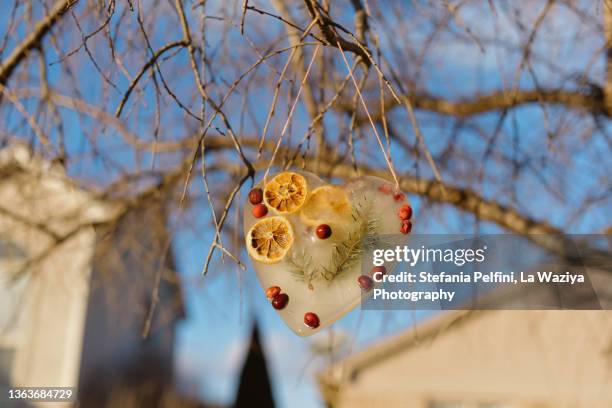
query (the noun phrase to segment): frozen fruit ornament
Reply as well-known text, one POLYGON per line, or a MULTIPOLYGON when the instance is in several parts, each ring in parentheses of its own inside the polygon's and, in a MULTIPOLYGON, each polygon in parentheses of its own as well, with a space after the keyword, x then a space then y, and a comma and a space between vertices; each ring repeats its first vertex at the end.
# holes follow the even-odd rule
MULTIPOLYGON (((386 234, 405 238, 412 215, 412 210, 404 194, 392 184, 380 178, 368 176, 352 179, 341 185, 327 184, 316 175, 308 172, 288 171, 269 176, 252 189, 244 206, 244 227, 247 251, 264 292, 272 306, 291 329, 300 336, 308 336, 330 325, 357 306, 365 294, 371 293, 374 283, 371 277, 372 264, 362 266, 362 262, 368 262, 368 256, 380 243, 377 239, 386 234)), ((392 272, 380 266, 377 271, 392 272)))

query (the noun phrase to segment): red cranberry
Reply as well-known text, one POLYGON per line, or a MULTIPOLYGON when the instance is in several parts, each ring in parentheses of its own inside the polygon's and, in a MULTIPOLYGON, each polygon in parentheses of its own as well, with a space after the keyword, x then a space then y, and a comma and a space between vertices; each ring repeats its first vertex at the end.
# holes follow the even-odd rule
POLYGON ((404 201, 406 197, 405 194, 401 193, 402 192, 398 192, 393 195, 394 200, 398 202, 404 201))
POLYGON ((320 323, 319 317, 314 313, 312 312, 306 312, 304 316, 304 323, 309 327, 314 329, 315 328, 319 327, 320 323))
POLYGON ((411 221, 407 220, 403 220, 401 225, 400 228, 400 232, 403 234, 408 234, 410 233, 412 229, 412 225, 411 221))
POLYGON ((280 310, 284 308, 287 304, 289 300, 289 298, 287 294, 281 293, 273 297, 272 301, 272 305, 275 309, 280 310))
POLYGON ((357 280, 359 285, 363 290, 368 291, 372 288, 373 284, 373 279, 366 275, 360 275, 357 280))
POLYGON ((331 227, 326 224, 322 224, 318 226, 316 230, 316 234, 319 239, 326 239, 330 237, 332 233, 331 227))
POLYGON ((266 291, 266 296, 268 299, 272 299, 281 292, 281 288, 277 286, 270 286, 266 291))
POLYGON ((256 205, 262 202, 263 200, 263 190, 260 188, 255 188, 250 191, 248 197, 249 201, 251 204, 256 205))
POLYGON ((403 220, 407 220, 411 219, 412 215, 412 208, 407 204, 405 204, 400 207, 398 214, 399 218, 403 220))
POLYGON ((371 273, 372 276, 375 276, 375 274, 380 273, 383 275, 384 275, 388 272, 387 271, 385 266, 376 266, 372 268, 371 273))
POLYGON ((252 212, 252 213, 255 218, 259 218, 263 217, 268 213, 268 209, 265 204, 258 204, 253 207, 252 212))
POLYGON ((379 186, 378 191, 379 191, 385 194, 390 194, 391 192, 391 186, 387 184, 386 184, 379 186))

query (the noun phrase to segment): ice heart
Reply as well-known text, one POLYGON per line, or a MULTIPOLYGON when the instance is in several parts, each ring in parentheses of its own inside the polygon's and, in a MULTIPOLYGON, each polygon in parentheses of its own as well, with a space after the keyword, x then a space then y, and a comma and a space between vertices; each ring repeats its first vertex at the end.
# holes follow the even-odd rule
POLYGON ((244 208, 244 227, 247 249, 260 282, 272 305, 291 329, 300 336, 309 336, 334 322, 353 309, 372 286, 371 278, 363 273, 362 261, 376 244, 377 237, 384 234, 408 234, 412 226, 410 220, 412 212, 403 193, 397 191, 391 183, 376 177, 366 176, 352 179, 341 185, 327 184, 313 173, 291 171, 269 176, 258 184, 250 193, 244 208))

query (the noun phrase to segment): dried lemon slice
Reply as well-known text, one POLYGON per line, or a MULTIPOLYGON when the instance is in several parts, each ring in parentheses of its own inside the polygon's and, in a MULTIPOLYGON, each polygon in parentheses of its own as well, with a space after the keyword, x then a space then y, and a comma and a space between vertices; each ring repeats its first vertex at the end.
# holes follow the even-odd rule
POLYGON ((311 226, 317 226, 321 224, 331 224, 342 225, 351 221, 351 208, 348 197, 344 190, 336 186, 328 185, 314 189, 302 210, 299 217, 304 224, 311 226))
POLYGON ((288 220, 281 216, 273 216, 258 221, 248 232, 246 239, 247 250, 250 256, 255 260, 266 264, 270 264, 278 262, 284 257, 293 244, 294 238, 292 227, 288 220))
POLYGON ((290 172, 283 172, 274 177, 271 181, 267 183, 264 189, 264 200, 267 205, 282 214, 287 214, 296 212, 301 208, 306 200, 307 192, 308 192, 306 179, 301 174, 290 172))

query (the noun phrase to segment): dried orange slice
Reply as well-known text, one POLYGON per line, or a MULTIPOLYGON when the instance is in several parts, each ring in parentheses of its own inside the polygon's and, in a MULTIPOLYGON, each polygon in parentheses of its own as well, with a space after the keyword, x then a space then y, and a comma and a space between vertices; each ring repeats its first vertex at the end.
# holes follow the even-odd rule
POLYGON ((300 174, 292 172, 284 172, 275 176, 271 181, 267 183, 264 189, 264 200, 267 205, 282 214, 287 214, 296 212, 301 208, 306 200, 308 191, 306 179, 300 174))
POLYGON ((293 244, 294 238, 292 227, 288 220, 281 216, 273 216, 261 220, 254 224, 248 232, 246 239, 247 250, 249 254, 254 260, 267 264, 272 264, 281 261, 293 244))
POLYGON ((347 194, 343 189, 332 185, 326 185, 313 190, 308 200, 302 209, 300 216, 300 220, 305 224, 311 226, 316 226, 323 224, 341 225, 351 222, 351 208, 347 194))

